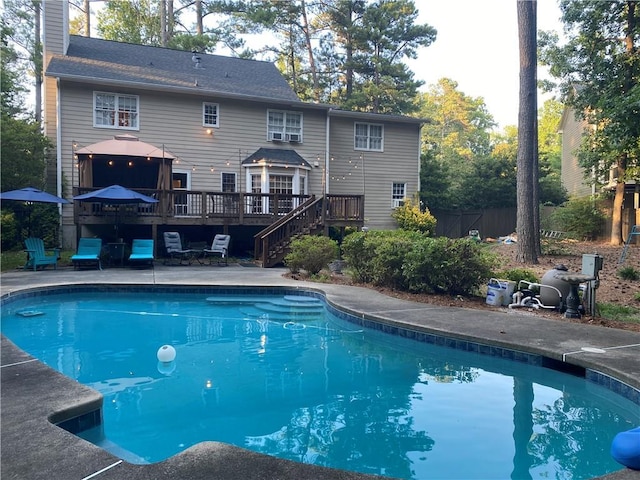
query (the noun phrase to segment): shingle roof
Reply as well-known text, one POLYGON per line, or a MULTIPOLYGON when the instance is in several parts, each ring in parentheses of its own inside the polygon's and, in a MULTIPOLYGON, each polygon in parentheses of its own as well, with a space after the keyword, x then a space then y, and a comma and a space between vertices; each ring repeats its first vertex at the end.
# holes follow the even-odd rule
POLYGON ((52 57, 45 75, 84 82, 127 85, 164 90, 173 90, 189 91, 233 97, 246 97, 300 103, 298 98, 273 63, 215 55, 199 54, 200 59, 198 69, 191 52, 131 44, 77 36, 71 36, 67 55, 60 55, 52 57))
POLYGON ((311 168, 310 164, 294 150, 284 149, 260 148, 258 150, 242 161, 242 165, 246 165, 262 161, 270 163, 277 163, 278 165, 301 166, 311 168))

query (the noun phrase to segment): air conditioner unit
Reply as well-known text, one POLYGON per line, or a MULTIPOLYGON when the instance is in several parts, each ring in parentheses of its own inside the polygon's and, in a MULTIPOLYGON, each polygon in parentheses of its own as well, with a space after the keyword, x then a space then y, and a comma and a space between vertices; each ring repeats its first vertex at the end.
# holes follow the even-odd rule
POLYGON ((283 134, 279 132, 270 132, 269 135, 269 140, 272 141, 282 141, 283 139, 283 134))
POLYGON ((287 140, 290 142, 295 143, 299 143, 301 140, 301 135, 299 134, 288 134, 287 136, 287 140))

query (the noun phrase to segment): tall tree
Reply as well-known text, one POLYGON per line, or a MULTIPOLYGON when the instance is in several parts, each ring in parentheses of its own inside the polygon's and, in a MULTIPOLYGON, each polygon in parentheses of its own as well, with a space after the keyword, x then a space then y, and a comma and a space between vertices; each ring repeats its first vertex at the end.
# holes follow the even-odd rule
POLYGON ((618 245, 622 242, 622 210, 626 180, 640 180, 640 88, 640 4, 634 0, 613 0, 605 2, 596 0, 561 0, 560 5, 567 39, 565 45, 560 45, 557 35, 546 33, 541 38, 542 61, 551 67, 549 73, 560 81, 560 91, 565 104, 573 108, 578 119, 584 120, 593 127, 585 132, 578 156, 580 164, 584 170, 587 181, 597 183, 599 178, 608 178, 610 170, 615 173, 616 185, 612 217, 611 244, 618 245))
POLYGON ((426 92, 419 94, 417 102, 419 116, 433 120, 422 128, 422 144, 427 146, 426 155, 421 170, 423 190, 423 199, 429 208, 464 208, 467 196, 463 191, 463 181, 472 174, 474 162, 481 158, 486 158, 491 152, 491 130, 495 125, 493 118, 488 112, 483 99, 470 97, 459 91, 457 83, 450 79, 442 78, 426 92), (431 193, 426 191, 427 185, 443 185, 444 178, 428 178, 432 176, 440 177, 444 172, 447 187, 431 193))
POLYGON ((14 51, 15 57, 13 61, 21 64, 20 69, 25 75, 20 79, 23 83, 28 79, 32 79, 35 96, 35 105, 34 114, 36 122, 40 123, 42 118, 41 107, 41 96, 43 77, 42 49, 40 20, 41 16, 41 6, 42 0, 4 0, 3 24, 9 28, 4 32, 8 35, 7 40, 12 42, 15 47, 14 51))
POLYGON ((540 251, 539 212, 537 114, 537 29, 536 22, 537 0, 517 0, 517 15, 520 59, 518 133, 517 174, 517 219, 516 230, 518 237, 516 259, 522 263, 537 264, 540 251))
POLYGON ((416 24, 418 12, 412 0, 378 0, 367 5, 363 15, 361 27, 356 29, 353 36, 354 44, 353 63, 357 88, 345 102, 343 107, 353 110, 369 111, 376 113, 406 114, 414 111, 417 91, 423 82, 414 79, 414 75, 403 61, 404 58, 416 58, 418 48, 430 45, 435 39, 437 32, 432 26, 416 24))
POLYGON ((19 56, 7 41, 12 32, 3 24, 1 33, 0 76, 1 91, 0 104, 0 136, 2 156, 2 166, 0 178, 0 186, 2 191, 20 188, 31 185, 44 188, 45 155, 49 142, 40 130, 40 124, 29 117, 28 113, 24 108, 24 97, 27 90, 20 82, 23 65, 18 62, 19 56))

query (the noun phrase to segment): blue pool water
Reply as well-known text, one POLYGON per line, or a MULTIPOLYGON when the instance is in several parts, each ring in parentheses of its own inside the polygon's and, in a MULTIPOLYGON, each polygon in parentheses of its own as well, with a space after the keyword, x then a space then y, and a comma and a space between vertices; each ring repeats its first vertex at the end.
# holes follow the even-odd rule
POLYGON ((541 367, 421 343, 362 328, 331 315, 319 299, 275 296, 232 297, 212 294, 130 293, 111 292, 37 296, 8 303, 2 308, 2 332, 18 346, 64 374, 103 393, 103 429, 84 433, 89 439, 134 463, 158 462, 204 440, 225 442, 266 454, 331 467, 407 479, 446 478, 591 478, 622 468, 608 454, 614 434, 640 425, 640 409, 634 403, 584 379, 541 367), (166 343, 176 348, 176 360, 170 364, 159 364, 156 353, 166 343))

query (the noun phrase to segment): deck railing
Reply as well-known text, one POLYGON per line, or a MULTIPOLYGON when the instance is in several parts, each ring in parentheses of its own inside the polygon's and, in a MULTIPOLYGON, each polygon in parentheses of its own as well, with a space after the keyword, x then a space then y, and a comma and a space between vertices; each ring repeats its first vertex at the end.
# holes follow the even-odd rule
MULTIPOLYGON (((205 223, 218 220, 242 224, 253 221, 265 224, 275 221, 293 211, 309 199, 309 195, 219 192, 184 190, 167 191, 135 188, 138 192, 156 199, 159 203, 145 204, 126 204, 116 205, 105 202, 74 202, 74 213, 76 221, 81 217, 118 217, 124 224, 128 219, 150 217, 160 218, 160 224, 177 218, 187 223, 191 219, 196 223, 205 223)), ((363 221, 364 211, 364 197, 360 195, 327 195, 324 217, 327 221, 336 223, 345 222, 363 221)), ((74 196, 90 192, 98 188, 84 188, 74 187, 74 196)))

